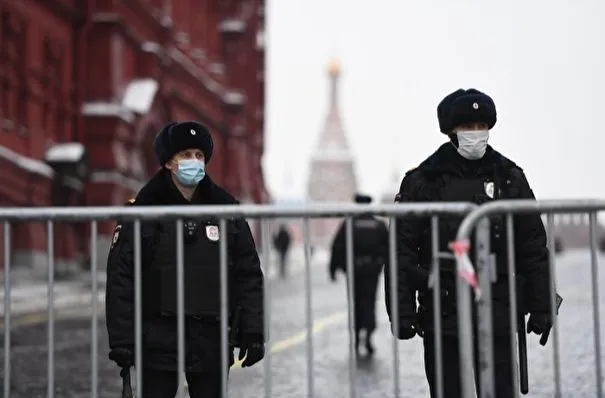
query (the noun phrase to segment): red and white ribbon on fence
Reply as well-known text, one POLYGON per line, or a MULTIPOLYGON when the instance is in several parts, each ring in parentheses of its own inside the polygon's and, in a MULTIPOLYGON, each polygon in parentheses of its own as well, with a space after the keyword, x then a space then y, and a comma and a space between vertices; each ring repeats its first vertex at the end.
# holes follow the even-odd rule
POLYGON ((479 287, 477 275, 468 254, 470 249, 470 244, 469 240, 464 240, 460 241, 456 241, 450 242, 449 247, 455 255, 457 263, 457 274, 472 287, 474 291, 477 301, 481 295, 480 287, 479 287))

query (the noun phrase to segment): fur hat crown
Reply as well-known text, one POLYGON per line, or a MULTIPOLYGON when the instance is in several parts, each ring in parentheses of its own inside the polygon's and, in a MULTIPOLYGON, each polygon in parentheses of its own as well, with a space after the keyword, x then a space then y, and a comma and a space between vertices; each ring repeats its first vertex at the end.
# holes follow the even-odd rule
POLYGON ((467 90, 459 89, 448 95, 438 104, 437 111, 440 131, 445 134, 450 134, 458 125, 473 123, 483 123, 487 124, 489 129, 493 128, 497 120, 497 114, 495 104, 491 97, 486 94, 472 88, 467 90))

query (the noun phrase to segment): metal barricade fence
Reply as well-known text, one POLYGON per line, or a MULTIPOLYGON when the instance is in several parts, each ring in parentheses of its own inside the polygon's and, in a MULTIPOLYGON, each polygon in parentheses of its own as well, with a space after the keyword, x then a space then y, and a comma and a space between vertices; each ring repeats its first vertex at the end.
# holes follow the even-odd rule
MULTIPOLYGON (((397 291, 397 259, 396 236, 393 220, 400 217, 426 217, 431 219, 433 246, 432 272, 437 276, 433 292, 436 305, 439 309, 439 281, 437 269, 440 258, 453 258, 452 253, 439 253, 437 229, 439 216, 457 216, 461 218, 475 208, 474 204, 456 203, 405 203, 369 207, 356 204, 321 204, 302 207, 281 207, 258 205, 220 206, 118 207, 0 208, 0 221, 4 222, 5 301, 4 398, 10 397, 11 375, 11 354, 10 252, 11 244, 10 240, 11 222, 46 221, 48 241, 48 358, 47 389, 49 398, 54 397, 55 391, 54 369, 55 317, 53 287, 54 283, 53 224, 58 221, 91 222, 91 268, 94 276, 97 270, 98 221, 119 220, 123 222, 132 222, 134 233, 135 369, 142 369, 142 285, 141 280, 142 264, 141 223, 146 221, 169 220, 176 222, 177 258, 176 264, 177 282, 177 311, 179 390, 177 396, 183 397, 185 377, 184 300, 184 275, 183 218, 194 218, 199 219, 208 218, 219 219, 220 259, 220 287, 221 309, 220 324, 222 341, 226 343, 228 330, 227 239, 227 220, 234 217, 261 219, 262 249, 265 273, 269 262, 269 218, 302 218, 304 222, 305 256, 305 289, 307 356, 307 397, 315 397, 313 378, 313 321, 309 237, 309 218, 346 217, 346 265, 348 277, 348 294, 349 347, 350 397, 357 397, 355 366, 353 291, 353 226, 351 217, 370 213, 391 218, 389 240, 390 244, 389 263, 391 294, 389 298, 393 314, 398 314, 397 291)), ((92 278, 93 297, 92 301, 91 396, 96 398, 98 394, 98 335, 97 280, 92 278)), ((264 397, 272 397, 271 362, 271 350, 267 349, 264 360, 264 397)), ((393 396, 398 397, 400 393, 397 338, 393 335, 393 396)), ((265 317, 265 336, 268 344, 271 318, 270 309, 270 287, 265 277, 264 295, 265 317)), ((438 383, 441 386, 442 370, 438 329, 435 336, 438 383)), ((221 344, 222 369, 228 369, 228 353, 226 344, 221 344)), ((142 372, 136 371, 137 397, 142 398, 142 372)), ((227 372, 222 372, 222 386, 223 396, 227 396, 227 372)), ((398 330, 398 316, 393 316, 393 330, 398 330)), ((439 317, 435 316, 436 327, 440 327, 439 317)), ((442 388, 439 397, 444 397, 442 388)))
MULTIPOLYGON (((596 397, 603 397, 603 382, 600 332, 599 287, 597 259, 597 213, 605 209, 605 200, 499 200, 479 206, 464 219, 458 230, 456 240, 453 245, 456 252, 458 277, 456 278, 459 340, 462 390, 463 398, 475 398, 475 391, 472 316, 471 309, 474 304, 477 309, 478 368, 480 389, 480 398, 495 396, 493 339, 491 324, 492 312, 490 262, 495 260, 490 257, 490 216, 506 216, 506 224, 508 271, 508 292, 510 299, 510 338, 512 363, 516 364, 515 335, 518 327, 517 296, 513 216, 524 214, 547 214, 546 230, 548 239, 549 256, 550 294, 551 299, 550 311, 553 322, 552 333, 554 371, 554 398, 562 398, 560 351, 557 312, 556 274, 554 264, 554 213, 588 213, 589 219, 591 269, 592 309, 594 344, 596 388, 596 397), (469 241, 471 234, 476 227, 476 276, 468 258, 469 241), (475 288, 475 301, 472 300, 469 284, 475 288)), ((520 390, 520 374, 513 371, 511 383, 518 398, 520 390)))

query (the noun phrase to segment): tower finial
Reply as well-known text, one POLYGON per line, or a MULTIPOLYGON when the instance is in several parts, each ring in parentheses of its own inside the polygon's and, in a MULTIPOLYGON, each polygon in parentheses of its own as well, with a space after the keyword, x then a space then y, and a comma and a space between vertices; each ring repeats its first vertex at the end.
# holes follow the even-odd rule
POLYGON ((334 77, 339 75, 341 71, 341 66, 339 60, 335 58, 333 58, 330 62, 328 66, 328 72, 330 76, 334 77))
POLYGON ((340 63, 337 58, 333 58, 328 66, 328 71, 331 85, 330 92, 331 90, 330 96, 331 104, 332 108, 338 108, 338 82, 340 77, 341 69, 340 63))

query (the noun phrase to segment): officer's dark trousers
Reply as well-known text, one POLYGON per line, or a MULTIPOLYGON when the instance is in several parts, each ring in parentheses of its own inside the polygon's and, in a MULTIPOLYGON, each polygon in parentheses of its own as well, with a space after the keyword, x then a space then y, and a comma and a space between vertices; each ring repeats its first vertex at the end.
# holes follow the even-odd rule
MULTIPOLYGON (((166 371, 146 368, 143 372, 143 397, 148 398, 174 398, 178 389, 178 372, 166 371)), ((192 372, 186 374, 190 398, 222 398, 221 393, 221 373, 210 373, 192 372)))
POLYGON ((355 324, 357 331, 365 329, 366 333, 370 334, 376 329, 376 297, 380 268, 371 266, 356 268, 356 272, 354 280, 354 308, 355 324))
MULTIPOLYGON (((510 340, 508 336, 494 336, 494 364, 495 398, 509 398, 514 397, 512 383, 512 372, 510 340)), ((442 337, 443 379, 443 398, 456 398, 461 397, 461 387, 459 357, 458 336, 447 335, 442 337)), ((424 350, 425 370, 431 393, 431 398, 437 398, 437 381, 435 355, 434 335, 431 333, 426 333, 424 337, 424 350)), ((479 395, 478 380, 479 375, 475 371, 475 376, 477 388, 477 392, 479 395)), ((477 347, 474 348, 476 353, 477 347)), ((475 369, 479 368, 475 365, 475 369)))

